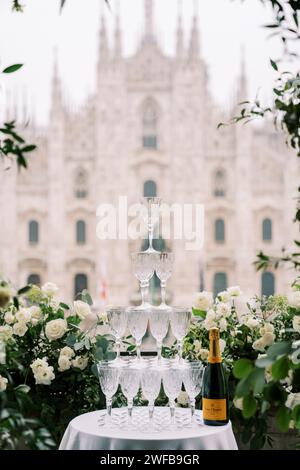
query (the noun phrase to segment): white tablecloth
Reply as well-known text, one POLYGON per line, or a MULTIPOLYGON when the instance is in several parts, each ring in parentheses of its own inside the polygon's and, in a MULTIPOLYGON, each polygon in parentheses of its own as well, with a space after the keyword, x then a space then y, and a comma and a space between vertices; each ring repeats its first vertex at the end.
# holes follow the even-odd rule
POLYGON ((232 430, 231 423, 221 427, 206 426, 202 424, 202 412, 196 410, 197 424, 194 428, 189 427, 190 415, 190 409, 176 408, 176 421, 179 428, 174 430, 170 430, 170 412, 168 407, 155 407, 154 418, 154 426, 157 430, 150 433, 147 425, 148 417, 148 411, 146 407, 136 407, 133 411, 133 422, 136 428, 132 430, 126 429, 126 416, 127 411, 125 408, 113 409, 113 427, 103 426, 103 420, 106 412, 102 410, 81 415, 71 421, 66 430, 60 445, 59 450, 237 450, 237 445, 232 430))

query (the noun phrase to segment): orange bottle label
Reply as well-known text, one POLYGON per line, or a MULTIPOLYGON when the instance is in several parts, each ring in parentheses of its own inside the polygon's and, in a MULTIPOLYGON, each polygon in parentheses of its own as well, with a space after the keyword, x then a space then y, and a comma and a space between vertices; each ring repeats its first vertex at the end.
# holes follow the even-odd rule
POLYGON ((219 421, 227 420, 227 412, 226 399, 211 399, 203 398, 202 401, 203 415, 203 419, 216 421, 221 420, 219 421))

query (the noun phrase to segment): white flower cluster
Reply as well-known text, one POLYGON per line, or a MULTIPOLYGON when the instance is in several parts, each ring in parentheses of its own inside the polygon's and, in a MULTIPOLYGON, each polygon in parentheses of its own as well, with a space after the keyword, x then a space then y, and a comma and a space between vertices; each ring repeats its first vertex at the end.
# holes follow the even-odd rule
POLYGON ((287 408, 292 409, 293 409, 298 405, 300 405, 300 393, 290 393, 288 396, 285 404, 287 408))
POLYGON ((63 372, 70 369, 72 367, 70 366, 77 368, 81 370, 83 370, 87 367, 88 363, 88 357, 86 356, 76 356, 74 359, 75 353, 72 348, 71 348, 67 346, 63 348, 62 348, 58 359, 59 371, 63 372))
POLYGON ((51 381, 55 379, 55 376, 53 367, 48 364, 47 358, 42 358, 44 359, 36 359, 30 366, 33 372, 33 374, 35 379, 35 383, 41 385, 50 385, 51 381))
POLYGON ((293 328, 296 332, 300 333, 300 317, 299 315, 295 315, 293 319, 293 328))
POLYGON ((1 374, 0 376, 0 392, 1 392, 5 391, 7 387, 8 379, 4 377, 1 374))
POLYGON ((25 335, 28 330, 28 325, 29 323, 34 326, 42 319, 42 314, 41 309, 37 306, 32 306, 28 308, 21 307, 14 315, 11 311, 6 312, 4 316, 4 320, 6 325, 0 327, 0 337, 6 334, 6 341, 14 335, 21 337, 25 335))

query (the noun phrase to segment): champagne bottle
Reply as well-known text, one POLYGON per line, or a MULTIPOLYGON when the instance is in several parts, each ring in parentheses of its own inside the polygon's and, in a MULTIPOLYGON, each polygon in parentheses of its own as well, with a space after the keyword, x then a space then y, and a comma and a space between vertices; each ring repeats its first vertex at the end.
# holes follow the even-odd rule
POLYGON ((221 426, 227 424, 229 420, 228 411, 228 394, 226 378, 224 372, 220 350, 219 342, 220 336, 218 328, 212 328, 209 333, 210 345, 210 349, 208 363, 204 373, 203 384, 202 403, 202 407, 204 424, 212 426, 221 426))

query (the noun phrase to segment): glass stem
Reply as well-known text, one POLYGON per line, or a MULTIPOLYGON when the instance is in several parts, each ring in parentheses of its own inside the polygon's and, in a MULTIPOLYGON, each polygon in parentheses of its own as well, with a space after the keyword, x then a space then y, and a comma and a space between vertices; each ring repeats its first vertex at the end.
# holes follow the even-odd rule
POLYGON ((148 224, 149 241, 149 250, 153 251, 153 224, 151 223, 148 224))
POLYGON ((132 422, 132 418, 133 406, 133 402, 132 398, 130 401, 128 398, 128 420, 130 425, 132 422))
POLYGON ((169 403, 171 418, 171 426, 174 427, 175 425, 175 402, 174 400, 170 400, 169 403))
POLYGON ((147 281, 143 281, 140 283, 141 291, 142 301, 142 305, 146 304, 148 300, 149 292, 149 282, 147 281))
POLYGON ((178 340, 178 353, 179 361, 182 362, 183 346, 183 340, 178 340))
POLYGON ((191 422, 195 421, 194 420, 195 410, 195 398, 190 398, 191 415, 191 422))
POLYGON ((160 362, 162 358, 162 341, 157 341, 157 353, 158 361, 160 362))
POLYGON ((161 281, 161 300, 163 305, 166 305, 166 281, 161 281))
POLYGON ((121 339, 118 337, 116 337, 116 344, 117 356, 117 360, 121 359, 120 358, 120 353, 121 343, 121 339))
POLYGON ((149 419, 150 427, 154 426, 153 425, 153 421, 154 407, 154 401, 149 401, 148 407, 149 415, 149 419))
POLYGON ((140 361, 141 359, 141 345, 142 341, 140 340, 136 340, 136 344, 137 356, 137 360, 140 361))
POLYGON ((106 397, 106 401, 107 417, 107 421, 109 425, 111 424, 112 408, 112 399, 106 397))

